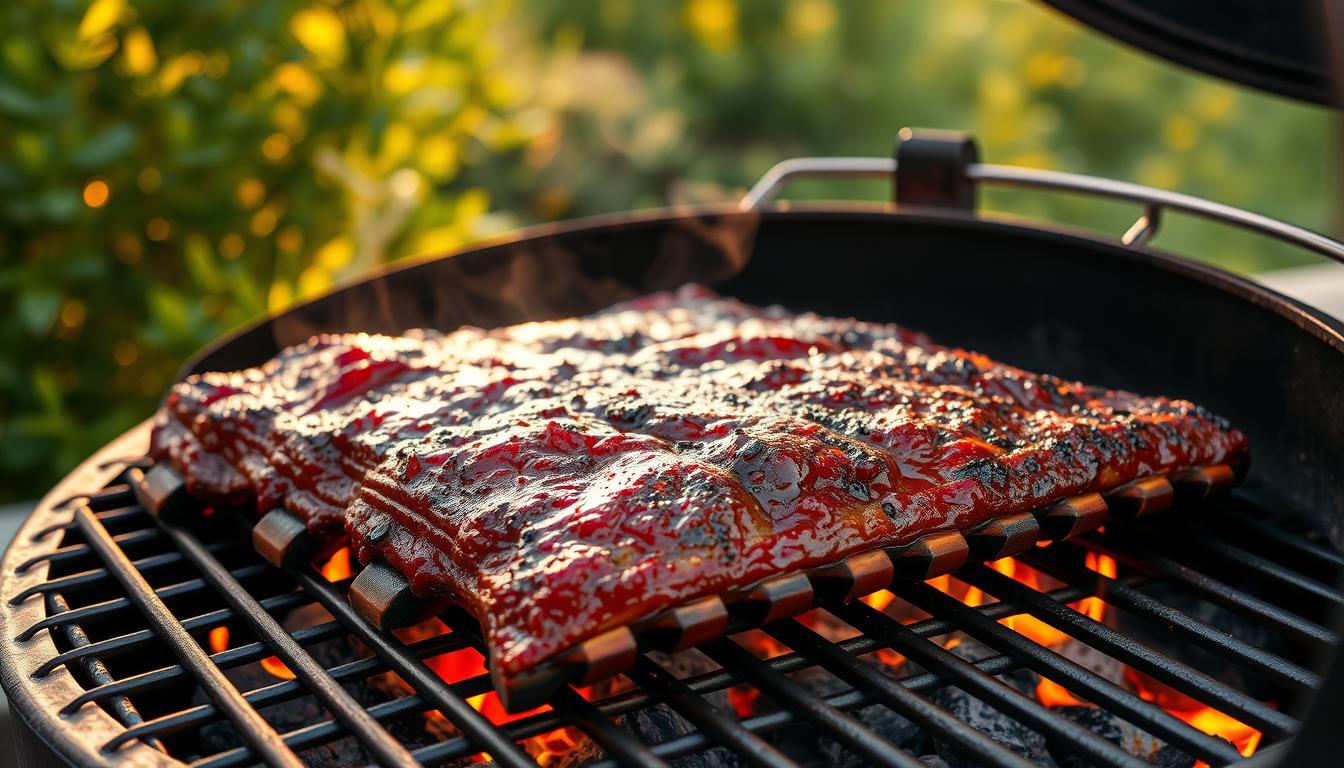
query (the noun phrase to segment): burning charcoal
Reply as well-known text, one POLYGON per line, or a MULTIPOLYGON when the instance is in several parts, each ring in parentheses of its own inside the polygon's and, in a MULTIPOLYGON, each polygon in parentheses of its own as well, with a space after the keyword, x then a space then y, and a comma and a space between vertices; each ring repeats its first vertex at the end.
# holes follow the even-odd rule
MULTIPOLYGON (((950 652, 967 661, 974 662, 998 654, 995 650, 972 638, 961 633, 956 633, 945 645, 950 652)), ((1040 678, 1033 671, 1023 668, 1019 668, 999 675, 998 679, 1021 693, 1033 697, 1040 678)), ((901 678, 928 672, 923 667, 907 659, 900 671, 901 678)))
MULTIPOLYGON (((616 722, 646 744, 657 744, 693 731, 695 727, 666 706, 659 704, 619 717, 616 722)), ((725 750, 716 749, 692 754, 674 761, 674 765, 680 768, 737 768, 741 763, 735 756, 725 750)))
MULTIPOLYGON (((794 757, 800 764, 822 766, 829 768, 859 768, 867 764, 840 743, 808 722, 796 722, 771 733, 770 738, 780 750, 794 757)), ((876 704, 848 713, 885 741, 907 751, 917 751, 927 740, 922 728, 882 705, 876 704)), ((850 685, 823 670, 813 667, 789 674, 791 679, 819 697, 823 697, 850 690, 850 685)), ((764 695, 756 700, 757 714, 767 713, 778 709, 764 695)), ((890 672, 885 665, 879 665, 885 674, 890 672)))
MULTIPOLYGON (((948 687, 936 692, 932 697, 935 702, 949 711, 956 717, 1005 747, 1038 764, 1052 768, 1057 765, 1048 752, 1045 738, 1010 716, 998 711, 958 688, 948 687)), ((938 755, 952 768, 974 768, 977 764, 965 757, 945 741, 936 737, 933 740, 938 755)))
POLYGON ((1166 745, 1156 752, 1148 761, 1158 768, 1192 768, 1196 762, 1193 758, 1174 746, 1166 745))
MULTIPOLYGON (((719 669, 719 665, 697 649, 689 649, 673 654, 654 652, 649 654, 651 659, 675 676, 682 680, 719 669)), ((702 694, 702 698, 719 711, 728 714, 734 711, 726 689, 702 694)))
MULTIPOLYGON (((974 662, 991 656, 998 655, 995 650, 972 638, 962 635, 959 641, 948 649, 955 655, 970 662, 974 662)), ((1020 668, 999 675, 998 679, 1027 696, 1034 697, 1040 676, 1028 669, 1020 668)))
POLYGON ((1054 648, 1056 652, 1101 677, 1121 687, 1125 687, 1125 664, 1105 654, 1078 640, 1070 638, 1054 648))
POLYGON ((936 755, 925 755, 918 758, 920 762, 929 768, 950 768, 947 762, 938 756, 936 755))
MULTIPOLYGON (((1052 708, 1054 712, 1087 728, 1103 738, 1119 745, 1128 752, 1153 764, 1169 768, 1191 768, 1195 761, 1177 748, 1167 745, 1112 713, 1096 707, 1078 706, 1061 706, 1052 708)), ((1080 757, 1060 751, 1056 756, 1062 768, 1086 768, 1089 764, 1080 757)))

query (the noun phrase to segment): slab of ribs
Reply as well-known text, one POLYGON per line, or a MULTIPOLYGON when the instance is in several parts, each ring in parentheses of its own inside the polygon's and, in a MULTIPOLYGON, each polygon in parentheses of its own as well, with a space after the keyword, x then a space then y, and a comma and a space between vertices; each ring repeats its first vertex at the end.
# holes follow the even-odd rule
POLYGON ((349 542, 360 561, 382 560, 405 575, 417 594, 451 598, 480 619, 496 670, 506 676, 531 669, 599 633, 703 597, 740 591, 764 579, 836 562, 853 553, 910 542, 930 532, 958 530, 1155 474, 1246 458, 1245 435, 1193 403, 1098 388, 1013 368, 973 352, 936 345, 923 335, 900 327, 745 305, 694 285, 621 304, 589 316, 486 330, 318 336, 253 369, 195 375, 173 388, 156 420, 151 453, 179 469, 190 493, 211 504, 289 510, 322 542, 349 542))

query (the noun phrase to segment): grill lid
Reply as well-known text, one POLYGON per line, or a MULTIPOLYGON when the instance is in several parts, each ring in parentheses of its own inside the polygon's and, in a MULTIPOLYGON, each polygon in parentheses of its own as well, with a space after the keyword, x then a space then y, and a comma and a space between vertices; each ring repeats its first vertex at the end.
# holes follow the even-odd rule
POLYGON ((1109 36, 1169 60, 1218 77, 1291 98, 1333 106, 1338 104, 1325 21, 1338 21, 1326 16, 1325 4, 1314 0, 1222 0, 1214 4, 1203 0, 1044 0, 1048 5, 1109 36))

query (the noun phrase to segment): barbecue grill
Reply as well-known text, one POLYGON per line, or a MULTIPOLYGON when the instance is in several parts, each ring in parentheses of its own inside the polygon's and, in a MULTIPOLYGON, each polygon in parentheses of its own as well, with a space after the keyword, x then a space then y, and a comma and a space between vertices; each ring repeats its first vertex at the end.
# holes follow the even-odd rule
MULTIPOLYGON (((1181 211, 1252 230, 1344 262, 1344 245, 1314 233, 1203 200, 1114 181, 982 164, 969 138, 905 131, 894 158, 800 159, 780 164, 746 195, 741 206, 611 217, 531 230, 496 244, 375 274, 226 339, 189 362, 183 373, 253 366, 315 333, 493 326, 576 315, 693 280, 745 301, 902 324, 1024 367, 1115 387, 1189 397, 1244 428, 1256 454, 1248 477, 1231 493, 1207 495, 1186 483, 1169 514, 1108 522, 1104 528, 991 565, 971 562, 944 582, 894 581, 882 600, 826 601, 814 613, 700 643, 676 656, 649 650, 616 683, 558 689, 541 709, 515 717, 491 709, 479 627, 451 605, 423 632, 390 632, 370 625, 348 599, 353 572, 340 564, 274 566, 253 549, 248 522, 224 509, 175 516, 145 506, 147 423, 90 457, 43 499, 0 564, 0 674, 17 720, 21 763, 28 765, 444 765, 491 759, 498 764, 693 765, 859 764, 913 766, 933 752, 959 765, 1174 765, 1238 763, 1244 746, 1205 733, 1209 719, 1230 719, 1259 734, 1260 750, 1240 765, 1329 765, 1344 707, 1344 667, 1338 651, 1344 562, 1344 324, 1250 282, 1146 246, 1166 211, 1181 211), (976 188, 986 184, 1030 186, 1134 201, 1142 215, 1120 240, 1051 226, 993 219, 975 211, 976 188), (897 206, 782 209, 769 204, 794 177, 837 175, 890 179, 897 206), (1042 698, 1042 685, 1065 691, 1068 705, 1042 698), (1134 730, 1148 736, 1147 752, 1131 744, 1134 730)), ((1283 61, 1242 72, 1208 44, 1189 63, 1260 86, 1325 101, 1328 81, 1283 61)), ((1184 29, 1177 18, 1158 36, 1138 4, 1096 3, 1084 18, 1142 46, 1161 51, 1184 29)))

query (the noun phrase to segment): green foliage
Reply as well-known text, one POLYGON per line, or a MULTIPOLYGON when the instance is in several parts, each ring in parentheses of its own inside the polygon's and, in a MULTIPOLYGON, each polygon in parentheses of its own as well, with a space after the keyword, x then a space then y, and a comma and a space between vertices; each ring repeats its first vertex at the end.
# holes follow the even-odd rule
MULTIPOLYGON (((1104 41, 1032 4, 970 0, 840 3, 836 0, 635 2, 381 0, 248 2, 244 0, 13 0, 0 7, 0 472, 0 501, 34 496, 94 448, 149 414, 185 356, 220 334, 388 260, 450 249, 527 222, 658 205, 731 199, 780 158, 803 154, 881 154, 902 124, 965 128, 979 136, 987 159, 1130 179, 1199 194, 1324 229, 1329 126, 1326 114, 1180 72, 1104 41)), ((1285 264, 1295 257, 1270 245, 1197 222, 1174 222, 1158 244, 1199 252, 1241 271, 1285 264)), ((1126 207, 1040 195, 991 193, 988 206, 1119 233, 1137 213, 1126 207)), ((801 196, 882 197, 882 185, 802 186, 801 196)))

